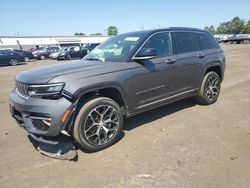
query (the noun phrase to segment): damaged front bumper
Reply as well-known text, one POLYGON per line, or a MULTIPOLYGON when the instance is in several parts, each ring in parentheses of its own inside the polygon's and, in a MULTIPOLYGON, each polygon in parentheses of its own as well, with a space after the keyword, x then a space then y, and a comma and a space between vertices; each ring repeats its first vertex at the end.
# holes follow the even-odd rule
POLYGON ((17 122, 20 126, 32 134, 44 136, 58 136, 62 130, 63 130, 71 123, 70 120, 74 113, 74 104, 70 102, 70 101, 63 97, 57 100, 51 100, 47 99, 35 98, 30 97, 29 99, 25 99, 21 97, 13 90, 10 97, 10 111, 12 116, 17 122))

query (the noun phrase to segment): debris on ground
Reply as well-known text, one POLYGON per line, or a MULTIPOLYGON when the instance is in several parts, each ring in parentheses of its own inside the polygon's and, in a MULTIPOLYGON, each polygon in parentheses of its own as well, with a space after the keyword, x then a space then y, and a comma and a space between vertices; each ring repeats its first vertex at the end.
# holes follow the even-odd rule
POLYGON ((141 178, 147 178, 151 177, 151 174, 139 174, 138 177, 141 178))
POLYGON ((238 157, 230 157, 231 160, 234 160, 240 158, 238 157))
POLYGON ((50 141, 47 137, 43 142, 39 142, 36 140, 32 139, 32 135, 30 138, 30 140, 36 149, 42 154, 49 157, 62 160, 73 160, 77 158, 77 154, 76 149, 72 142, 71 138, 65 135, 62 134, 57 137, 51 138, 50 141))

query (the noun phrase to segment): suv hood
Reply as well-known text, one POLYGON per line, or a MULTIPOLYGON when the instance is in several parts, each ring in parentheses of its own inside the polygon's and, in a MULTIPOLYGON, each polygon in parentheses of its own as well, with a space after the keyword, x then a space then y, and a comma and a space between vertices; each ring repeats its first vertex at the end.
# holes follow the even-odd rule
POLYGON ((81 60, 76 62, 70 63, 66 63, 54 65, 51 65, 43 67, 33 69, 19 73, 16 77, 16 80, 22 83, 33 84, 41 84, 49 82, 52 79, 58 77, 62 77, 70 74, 70 78, 74 78, 75 73, 77 78, 78 77, 80 72, 81 77, 88 77, 100 74, 117 71, 120 70, 125 69, 127 68, 129 63, 108 62, 90 61, 85 61, 81 60))

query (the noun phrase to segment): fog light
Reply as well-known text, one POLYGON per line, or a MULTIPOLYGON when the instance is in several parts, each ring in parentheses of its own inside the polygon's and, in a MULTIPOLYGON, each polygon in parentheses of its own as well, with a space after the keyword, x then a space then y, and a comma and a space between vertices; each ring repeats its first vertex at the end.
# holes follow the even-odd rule
POLYGON ((48 126, 51 126, 51 122, 46 120, 42 120, 44 121, 42 122, 48 126))

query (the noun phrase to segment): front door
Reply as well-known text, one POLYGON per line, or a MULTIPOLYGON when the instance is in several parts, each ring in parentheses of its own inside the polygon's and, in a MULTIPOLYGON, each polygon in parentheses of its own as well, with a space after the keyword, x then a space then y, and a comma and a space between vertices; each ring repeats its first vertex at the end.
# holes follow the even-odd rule
POLYGON ((168 32, 159 32, 150 36, 146 42, 141 49, 146 48, 154 48, 157 53, 157 57, 149 60, 145 60, 138 62, 131 62, 132 73, 132 77, 133 95, 133 100, 134 104, 137 109, 146 107, 147 106, 162 99, 167 97, 168 93, 171 92, 171 69, 174 65, 175 61, 172 55, 172 49, 170 33, 168 32))

